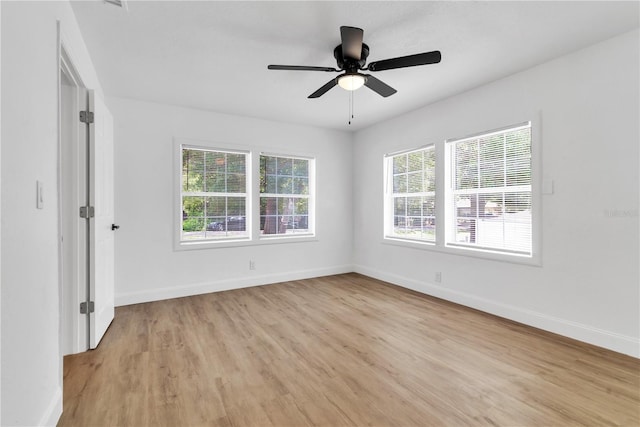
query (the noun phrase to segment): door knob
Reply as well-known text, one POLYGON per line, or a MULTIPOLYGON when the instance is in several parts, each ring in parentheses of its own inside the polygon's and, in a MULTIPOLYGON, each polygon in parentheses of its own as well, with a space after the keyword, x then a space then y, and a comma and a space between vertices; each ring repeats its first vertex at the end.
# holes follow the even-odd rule
POLYGON ((111 228, 112 230, 116 230, 120 228, 120 226, 115 224, 112 224, 111 228))

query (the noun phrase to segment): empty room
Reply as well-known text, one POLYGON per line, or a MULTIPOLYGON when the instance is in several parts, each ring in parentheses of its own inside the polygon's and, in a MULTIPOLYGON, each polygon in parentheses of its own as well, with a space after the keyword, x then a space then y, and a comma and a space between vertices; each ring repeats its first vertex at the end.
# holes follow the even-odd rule
POLYGON ((0 6, 0 239, 0 426, 640 426, 640 1, 171 1, 103 0, 1 1, 0 6))

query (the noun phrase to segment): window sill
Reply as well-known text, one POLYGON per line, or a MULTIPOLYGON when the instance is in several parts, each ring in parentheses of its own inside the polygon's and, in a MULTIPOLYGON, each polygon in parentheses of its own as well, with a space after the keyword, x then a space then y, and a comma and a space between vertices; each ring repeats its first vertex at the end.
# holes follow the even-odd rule
POLYGON ((261 236, 257 239, 243 238, 245 239, 233 239, 214 241, 182 241, 173 246, 175 251, 230 248, 236 247, 259 246, 277 244, 315 242, 319 240, 315 235, 305 234, 306 235, 294 236, 279 236, 267 237, 261 236))
POLYGON ((260 235, 258 239, 258 243, 263 244, 272 244, 287 243, 300 242, 317 241, 317 238, 314 234, 308 233, 301 234, 295 235, 288 235, 284 236, 278 235, 260 235))
POLYGON ((539 257, 513 254, 501 253, 496 251, 492 251, 468 248, 444 246, 429 242, 423 242, 399 239, 391 237, 383 237, 382 244, 436 252, 452 255, 463 256, 482 259, 486 260, 512 263, 538 267, 542 266, 539 257))

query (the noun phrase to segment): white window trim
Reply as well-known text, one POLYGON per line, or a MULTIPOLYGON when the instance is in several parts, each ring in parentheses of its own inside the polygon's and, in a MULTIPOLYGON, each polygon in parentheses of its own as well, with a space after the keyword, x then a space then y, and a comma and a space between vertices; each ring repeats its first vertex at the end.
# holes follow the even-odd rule
POLYGON ((387 170, 387 156, 415 151, 426 147, 428 145, 387 154, 383 158, 384 201, 383 232, 381 243, 384 244, 453 255, 463 256, 488 260, 535 266, 542 266, 542 178, 543 174, 542 155, 542 112, 538 112, 527 115, 519 120, 509 121, 515 125, 499 127, 488 127, 491 131, 468 133, 469 136, 499 131, 515 127, 519 124, 531 122, 531 179, 532 215, 532 252, 530 256, 513 253, 507 253, 491 249, 483 249, 467 247, 446 246, 445 241, 446 228, 445 224, 447 204, 445 188, 450 185, 445 168, 449 160, 446 148, 446 141, 461 140, 465 138, 454 138, 441 141, 435 144, 436 158, 436 243, 392 237, 388 237, 388 223, 387 218, 389 206, 386 200, 387 170))
POLYGON ((183 251, 213 249, 280 244, 318 242, 318 232, 315 219, 316 167, 317 159, 311 155, 274 153, 278 151, 263 152, 258 148, 246 145, 235 144, 230 148, 228 144, 218 143, 213 141, 174 137, 173 142, 174 159, 173 172, 174 188, 173 207, 173 251, 183 251), (209 240, 181 241, 182 215, 182 204, 181 195, 182 151, 183 147, 235 153, 248 153, 248 162, 246 170, 247 190, 247 226, 250 230, 249 237, 209 240), (254 207, 259 206, 260 193, 258 184, 259 176, 259 161, 255 161, 255 153, 269 155, 310 160, 309 195, 314 195, 310 200, 309 207, 310 211, 309 224, 313 225, 314 233, 302 233, 284 236, 261 236, 259 227, 260 211, 254 207))
MULTIPOLYGON (((291 234, 278 234, 266 235, 260 233, 260 215, 259 208, 257 209, 257 231, 258 241, 275 243, 279 241, 283 243, 287 241, 316 241, 315 207, 316 191, 315 193, 316 165, 316 158, 309 156, 286 154, 264 151, 260 151, 257 157, 256 166, 256 175, 259 180, 260 172, 260 157, 265 156, 278 157, 303 160, 307 160, 309 166, 308 170, 309 190, 309 194, 305 195, 292 194, 291 197, 308 199, 308 227, 311 231, 291 234)), ((260 206, 260 197, 287 197, 284 194, 260 193, 259 186, 256 195, 255 206, 260 206)))
POLYGON ((227 148, 220 144, 215 144, 210 142, 181 139, 175 139, 175 155, 174 159, 175 165, 174 173, 175 187, 174 210, 175 208, 174 235, 174 249, 178 250, 191 249, 201 249, 229 244, 244 243, 251 241, 252 207, 252 201, 250 196, 252 187, 252 173, 250 166, 252 162, 252 153, 249 149, 227 148), (213 239, 187 240, 182 240, 182 197, 192 195, 197 196, 226 195, 228 193, 186 192, 182 193, 182 153, 183 149, 190 149, 212 151, 246 155, 247 162, 245 171, 246 189, 246 193, 237 193, 233 195, 244 196, 246 201, 246 213, 245 218, 248 231, 247 235, 243 236, 232 236, 213 239))
MULTIPOLYGON (((432 192, 406 193, 401 194, 409 194, 413 197, 421 197, 430 196, 437 197, 437 186, 439 182, 436 144, 429 144, 416 148, 385 154, 384 158, 383 173, 385 182, 384 185, 384 239, 412 242, 416 242, 422 245, 435 245, 436 242, 422 239, 406 237, 400 237, 394 234, 393 220, 395 215, 394 208, 394 199, 398 193, 393 193, 393 170, 392 159, 397 156, 404 155, 428 149, 433 149, 436 156, 436 167, 435 165, 436 174, 435 178, 436 184, 436 190, 432 192)), ((436 209, 435 213, 436 229, 436 240, 437 242, 438 224, 438 218, 437 199, 436 202, 436 209)))
MULTIPOLYGON (((478 133, 461 138, 448 139, 444 141, 445 153, 445 171, 444 169, 446 183, 445 194, 445 221, 456 216, 451 210, 454 205, 453 201, 456 196, 467 194, 484 194, 514 192, 532 192, 532 185, 508 186, 506 184, 500 187, 479 188, 464 190, 455 190, 452 182, 454 163, 452 156, 452 144, 470 141, 477 141, 480 137, 485 138, 504 133, 506 131, 515 131, 523 129, 530 129, 530 133, 533 133, 531 120, 526 122, 516 124, 478 133)), ((454 235, 454 229, 449 222, 446 228, 444 246, 451 248, 458 248, 464 250, 471 249, 476 251, 503 254, 509 256, 522 256, 530 259, 531 254, 519 251, 507 249, 502 249, 491 247, 484 247, 477 245, 472 245, 456 242, 454 235)), ((533 163, 533 154, 531 160, 531 166, 533 163)))

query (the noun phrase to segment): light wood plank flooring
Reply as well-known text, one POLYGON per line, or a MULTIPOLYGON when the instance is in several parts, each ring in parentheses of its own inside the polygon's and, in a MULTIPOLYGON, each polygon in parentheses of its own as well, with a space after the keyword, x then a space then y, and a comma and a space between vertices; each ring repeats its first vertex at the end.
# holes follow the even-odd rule
POLYGON ((505 426, 636 426, 640 425, 640 361, 397 287, 356 274, 346 274, 117 308, 114 322, 97 350, 64 359, 64 412, 58 426, 441 426, 494 425, 505 426))

